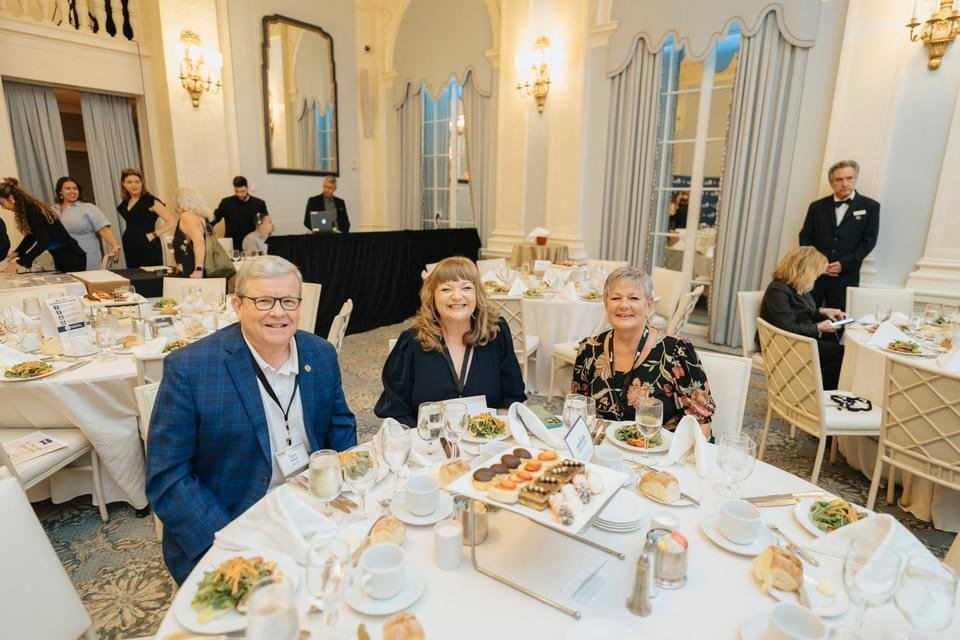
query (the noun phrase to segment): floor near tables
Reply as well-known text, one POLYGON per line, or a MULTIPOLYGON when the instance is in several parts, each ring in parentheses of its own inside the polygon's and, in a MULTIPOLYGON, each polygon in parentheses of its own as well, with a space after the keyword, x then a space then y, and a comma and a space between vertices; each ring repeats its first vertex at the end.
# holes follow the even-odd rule
MULTIPOLYGON (((97 509, 90 505, 89 498, 79 498, 63 505, 37 504, 37 512, 55 548, 92 616, 100 637, 109 640, 148 635, 155 632, 174 595, 175 586, 165 569, 151 518, 136 519, 131 508, 117 504, 110 505, 110 522, 101 523, 97 509)), ((357 415, 360 441, 369 440, 381 422, 371 412, 380 392, 380 372, 387 353, 387 340, 396 337, 405 326, 396 325, 345 337, 341 355, 344 388, 349 405, 357 415)), ((802 433, 792 440, 784 423, 772 425, 765 461, 803 477, 809 477, 816 448, 816 440, 802 433)), ((820 478, 821 487, 862 505, 866 500, 869 484, 861 474, 841 461, 836 464, 824 463, 820 478)), ((896 507, 880 503, 879 509, 897 516, 936 556, 943 557, 952 541, 953 534, 937 531, 896 507)), ((766 409, 766 398, 763 373, 753 371, 743 429, 758 439, 766 409)), ((550 406, 559 413, 562 399, 555 399, 550 406)))

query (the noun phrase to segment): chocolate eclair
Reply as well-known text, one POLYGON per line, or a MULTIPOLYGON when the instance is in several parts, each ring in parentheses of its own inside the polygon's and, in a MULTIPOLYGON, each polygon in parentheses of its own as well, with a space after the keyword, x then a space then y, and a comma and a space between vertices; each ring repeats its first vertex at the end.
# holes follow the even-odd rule
POLYGON ((532 455, 528 450, 521 448, 517 448, 513 450, 512 454, 518 458, 522 460, 528 460, 532 459, 532 455))
POLYGON ((492 485, 496 476, 495 472, 488 468, 480 468, 473 473, 472 480, 474 487, 480 490, 486 490, 492 485))
POLYGON ((521 464, 520 458, 514 455, 506 454, 501 457, 501 463, 507 466, 511 470, 519 468, 521 464))

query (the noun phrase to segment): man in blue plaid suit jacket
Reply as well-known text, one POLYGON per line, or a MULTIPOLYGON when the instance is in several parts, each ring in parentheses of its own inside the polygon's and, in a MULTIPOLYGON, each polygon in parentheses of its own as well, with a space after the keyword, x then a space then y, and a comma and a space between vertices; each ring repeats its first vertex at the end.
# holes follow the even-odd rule
POLYGON ((167 567, 179 585, 214 541, 214 534, 264 496, 269 488, 283 482, 291 467, 282 470, 277 453, 304 444, 299 464, 307 453, 321 449, 343 450, 356 444, 356 421, 345 400, 335 350, 327 341, 298 329, 301 276, 294 265, 274 255, 247 260, 238 271, 234 307, 240 321, 168 356, 150 424, 147 463, 147 493, 153 509, 164 525, 163 554, 167 567))

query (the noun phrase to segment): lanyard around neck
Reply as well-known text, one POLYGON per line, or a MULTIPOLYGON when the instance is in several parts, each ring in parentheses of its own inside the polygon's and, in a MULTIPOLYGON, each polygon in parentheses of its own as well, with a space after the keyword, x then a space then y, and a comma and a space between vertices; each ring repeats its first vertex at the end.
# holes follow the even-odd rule
POLYGON ((257 377, 267 393, 281 411, 284 419, 284 424, 287 434, 286 438, 287 446, 292 446, 292 437, 289 425, 289 415, 293 401, 297 394, 299 383, 299 373, 295 375, 293 391, 285 409, 284 408, 261 368, 251 353, 251 355, 254 369, 257 377))
POLYGON ((463 396, 465 386, 471 361, 472 351, 472 346, 466 346, 462 363, 461 370, 458 374, 449 351, 444 341, 442 341, 442 355, 447 363, 457 389, 459 398, 463 396))
MULTIPOLYGON (((645 326, 643 332, 637 346, 634 360, 630 370, 635 368, 649 336, 649 328, 645 326)), ((609 360, 611 373, 615 373, 614 360, 615 345, 614 340, 614 331, 612 328, 610 332, 609 360)))

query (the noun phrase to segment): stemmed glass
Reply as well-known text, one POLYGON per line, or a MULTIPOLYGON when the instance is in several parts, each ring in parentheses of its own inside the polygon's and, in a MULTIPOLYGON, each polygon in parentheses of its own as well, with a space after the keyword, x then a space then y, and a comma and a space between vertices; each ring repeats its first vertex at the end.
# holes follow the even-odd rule
POLYGON ((376 453, 373 447, 368 444, 355 446, 343 453, 341 463, 344 481, 353 492, 360 497, 361 502, 359 517, 365 517, 367 513, 367 494, 375 483, 378 469, 378 463, 376 453))
POLYGON ((299 633, 299 619, 293 587, 289 579, 275 575, 264 578, 254 586, 247 604, 246 637, 250 640, 297 640, 299 633))
POLYGON ((428 443, 428 454, 432 455, 435 449, 435 443, 440 436, 442 432, 444 424, 443 417, 443 404, 434 402, 427 402, 421 404, 418 409, 417 429, 420 437, 428 443))
POLYGON ((843 564, 843 581, 849 599, 857 607, 853 620, 853 626, 837 630, 839 638, 862 638, 863 623, 867 607, 880 606, 890 601, 896 588, 902 564, 901 558, 895 551, 889 550, 877 554, 875 545, 863 539, 855 539, 851 543, 843 564))
POLYGON ((890 318, 892 312, 890 307, 886 307, 882 305, 878 305, 875 312, 876 318, 878 324, 884 322, 890 318))
POLYGON ((398 423, 390 423, 385 426, 381 434, 381 447, 384 460, 395 476, 394 495, 400 491, 401 487, 400 471, 405 467, 410 454, 411 446, 410 435, 406 427, 398 423))
POLYGON ((659 399, 648 396, 640 396, 634 404, 635 414, 635 421, 638 430, 644 438, 644 447, 640 458, 645 461, 649 460, 649 456, 648 452, 650 440, 659 432, 662 426, 663 416, 663 407, 662 403, 659 399))
POLYGON ((309 484, 311 493, 324 503, 324 515, 331 516, 329 503, 340 495, 342 479, 338 452, 330 449, 314 451, 310 456, 309 463, 309 484))
POLYGON ((27 297, 22 300, 22 305, 24 314, 33 318, 39 318, 41 313, 40 300, 36 297, 27 297))
POLYGON ((469 424, 469 416, 466 404, 459 402, 449 401, 444 404, 444 419, 446 436, 453 448, 453 457, 460 457, 459 443, 466 434, 469 424))
POLYGON ((722 434, 719 439, 717 455, 717 464, 727 480, 714 486, 719 494, 730 497, 739 497, 741 492, 740 483, 752 473, 756 460, 756 442, 748 435, 742 433, 738 434, 722 434))
POLYGON ((952 621, 958 583, 957 575, 951 568, 930 555, 916 555, 908 558, 894 595, 894 601, 897 607, 910 623, 912 631, 937 631, 945 629, 952 621))
POLYGON ((306 583, 312 606, 323 612, 323 619, 327 632, 324 637, 334 638, 342 590, 349 583, 348 576, 351 566, 350 546, 344 541, 334 538, 324 538, 310 541, 306 559, 306 583))

